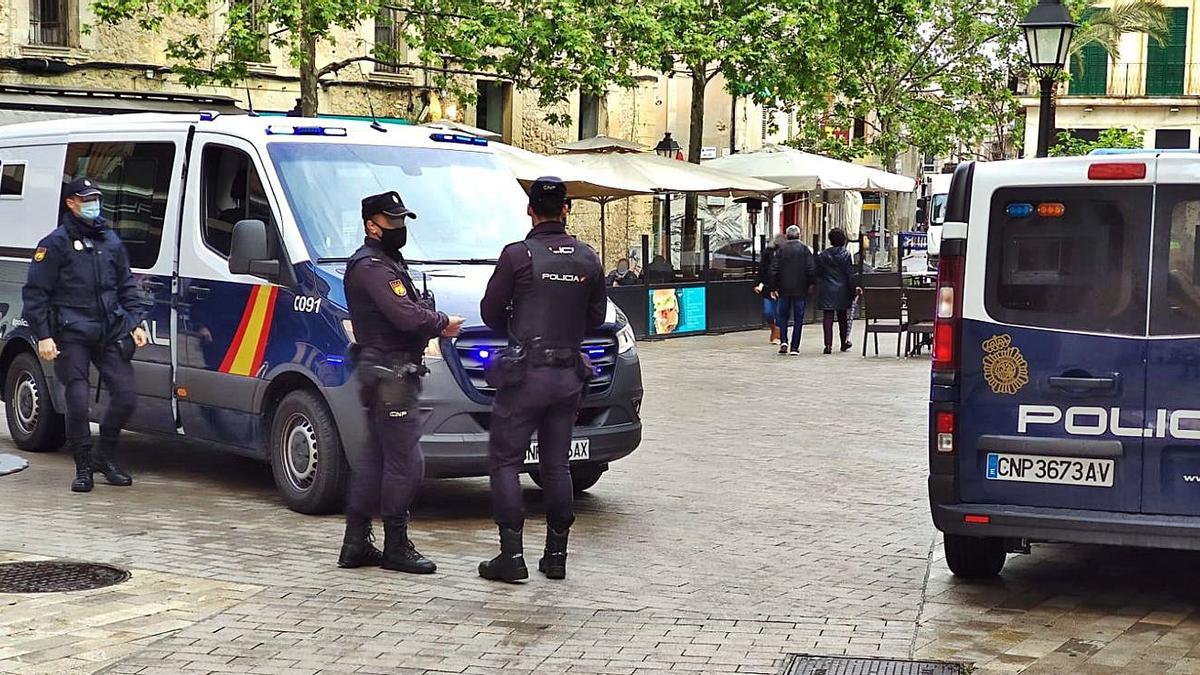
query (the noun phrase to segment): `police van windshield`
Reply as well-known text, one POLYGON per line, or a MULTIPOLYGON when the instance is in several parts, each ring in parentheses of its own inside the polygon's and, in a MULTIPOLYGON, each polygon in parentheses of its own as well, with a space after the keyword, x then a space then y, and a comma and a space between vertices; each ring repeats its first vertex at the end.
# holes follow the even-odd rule
POLYGON ((410 222, 405 257, 411 260, 456 260, 471 261, 495 259, 504 245, 523 238, 528 229, 527 198, 514 178, 487 154, 451 150, 367 145, 281 142, 269 144, 269 153, 282 182, 282 187, 312 256, 317 259, 347 258, 363 241, 360 198, 395 189, 408 207, 418 216, 410 222))

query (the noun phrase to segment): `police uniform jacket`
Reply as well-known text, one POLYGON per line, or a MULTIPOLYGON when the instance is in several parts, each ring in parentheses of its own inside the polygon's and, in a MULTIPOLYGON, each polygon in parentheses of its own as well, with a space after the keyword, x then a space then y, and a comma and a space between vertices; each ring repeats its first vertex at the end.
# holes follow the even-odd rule
POLYGON ((346 297, 356 341, 360 346, 386 353, 422 353, 431 338, 439 336, 450 322, 448 316, 429 307, 422 301, 403 262, 392 257, 376 239, 366 238, 364 243, 348 261, 345 276, 346 297))
POLYGON ((37 340, 53 337, 56 341, 98 344, 117 341, 141 324, 147 306, 133 276, 125 249, 119 237, 99 217, 89 225, 68 211, 64 216, 59 227, 40 241, 33 257, 23 291, 24 317, 37 340))

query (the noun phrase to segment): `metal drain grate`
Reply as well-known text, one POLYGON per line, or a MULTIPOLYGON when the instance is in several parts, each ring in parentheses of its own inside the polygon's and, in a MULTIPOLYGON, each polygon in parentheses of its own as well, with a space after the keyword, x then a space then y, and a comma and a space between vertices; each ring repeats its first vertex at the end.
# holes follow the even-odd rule
POLYGON ((789 654, 785 660, 781 675, 964 675, 967 671, 962 664, 939 662, 864 658, 834 657, 825 657, 795 654, 789 654))
POLYGON ((130 578, 129 572, 109 565, 79 562, 47 561, 35 561, 0 564, 0 593, 41 593, 79 591, 101 588, 121 583, 130 578))

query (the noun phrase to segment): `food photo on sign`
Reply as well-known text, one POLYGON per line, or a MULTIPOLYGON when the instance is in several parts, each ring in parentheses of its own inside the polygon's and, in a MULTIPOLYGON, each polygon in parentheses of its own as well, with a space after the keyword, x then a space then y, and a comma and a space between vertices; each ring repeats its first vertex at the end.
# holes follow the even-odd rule
POLYGON ((704 332, 706 328, 706 296, 704 287, 686 287, 680 288, 650 289, 650 314, 649 329, 650 335, 665 335, 704 332))

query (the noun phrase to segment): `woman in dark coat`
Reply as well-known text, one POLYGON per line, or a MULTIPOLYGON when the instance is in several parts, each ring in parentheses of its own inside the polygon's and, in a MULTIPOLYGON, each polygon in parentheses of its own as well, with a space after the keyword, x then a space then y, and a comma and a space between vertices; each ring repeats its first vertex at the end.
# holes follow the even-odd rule
POLYGON ((770 297, 770 290, 769 273, 772 259, 785 240, 783 234, 777 234, 775 238, 767 244, 762 253, 757 275, 758 283, 754 290, 762 295, 763 311, 763 316, 770 329, 770 341, 773 345, 779 342, 780 332, 776 322, 776 301, 770 297))
POLYGON ((843 230, 835 228, 827 234, 831 246, 820 253, 817 258, 818 298, 819 307, 823 310, 824 354, 832 354, 833 324, 835 316, 839 325, 842 352, 848 351, 852 346, 850 340, 849 311, 857 291, 853 260, 846 248, 847 238, 843 230))

